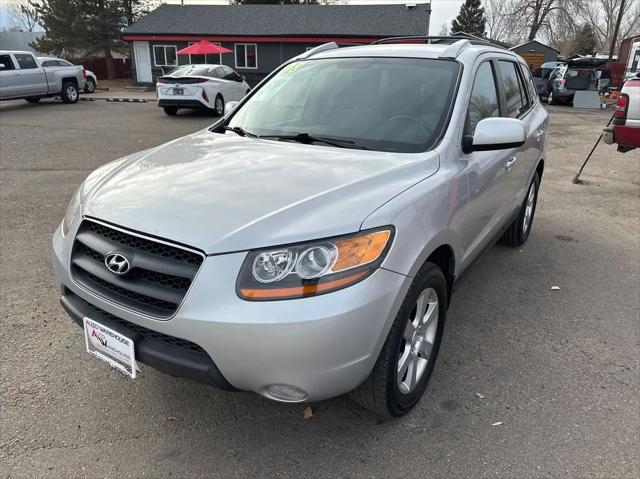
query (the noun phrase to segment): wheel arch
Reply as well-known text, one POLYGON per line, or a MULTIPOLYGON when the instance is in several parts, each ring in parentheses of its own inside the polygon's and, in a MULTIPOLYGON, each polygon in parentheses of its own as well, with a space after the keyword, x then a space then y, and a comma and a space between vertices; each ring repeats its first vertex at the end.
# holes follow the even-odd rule
POLYGON ((78 89, 78 83, 77 78, 73 77, 63 77, 61 80, 61 85, 64 85, 65 82, 72 82, 78 89))

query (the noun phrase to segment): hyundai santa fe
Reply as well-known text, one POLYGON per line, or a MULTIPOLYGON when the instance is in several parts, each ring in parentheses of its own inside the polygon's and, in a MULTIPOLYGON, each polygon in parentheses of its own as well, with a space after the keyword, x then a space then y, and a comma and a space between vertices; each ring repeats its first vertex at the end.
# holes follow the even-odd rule
POLYGON ((455 287, 483 251, 497 242, 520 247, 530 235, 545 158, 544 142, 549 118, 540 103, 528 66, 515 53, 487 44, 452 38, 445 40, 392 39, 372 45, 340 48, 334 44, 322 45, 285 63, 207 129, 104 165, 89 175, 75 193, 53 238, 53 257, 64 309, 83 328, 86 351, 135 378, 144 364, 174 376, 184 377, 230 391, 246 390, 283 403, 316 401, 350 392, 358 403, 383 416, 402 416, 420 400, 433 371, 443 335, 447 310, 455 287))

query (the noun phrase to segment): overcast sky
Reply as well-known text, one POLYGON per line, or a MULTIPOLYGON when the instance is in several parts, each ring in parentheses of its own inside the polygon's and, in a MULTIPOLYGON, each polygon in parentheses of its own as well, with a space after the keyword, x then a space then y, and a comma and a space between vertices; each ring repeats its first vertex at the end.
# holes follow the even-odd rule
MULTIPOLYGON (((432 35, 438 35, 444 23, 450 24, 451 20, 457 16, 460 7, 463 2, 462 0, 432 0, 432 15, 430 23, 430 30, 432 35)), ((350 4, 384 4, 429 3, 424 0, 343 0, 350 4)), ((8 21, 6 7, 9 3, 16 3, 21 0, 0 0, 0 28, 8 25, 8 21)), ((185 0, 185 4, 227 4, 228 0, 185 0)), ((180 3, 180 0, 162 0, 166 3, 180 3)))

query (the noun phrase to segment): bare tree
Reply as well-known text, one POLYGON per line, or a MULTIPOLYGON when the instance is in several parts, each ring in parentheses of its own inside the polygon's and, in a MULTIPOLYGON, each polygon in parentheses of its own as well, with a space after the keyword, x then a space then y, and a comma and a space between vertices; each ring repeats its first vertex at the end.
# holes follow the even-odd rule
POLYGON ((586 0, 581 6, 578 16, 586 23, 591 24, 597 37, 600 50, 610 50, 611 45, 617 43, 617 39, 613 37, 624 38, 640 33, 640 2, 637 0, 628 1, 620 0, 586 0), (619 16, 620 18, 619 35, 614 35, 619 16))
POLYGON ((488 38, 515 44, 521 42, 526 32, 526 24, 521 17, 518 17, 515 12, 518 6, 516 1, 510 0, 486 0, 483 2, 487 19, 486 27, 488 38))
POLYGON ((10 26, 13 31, 25 31, 32 32, 35 30, 39 29, 35 9, 26 1, 23 2, 14 2, 9 4, 7 8, 8 12, 10 26))

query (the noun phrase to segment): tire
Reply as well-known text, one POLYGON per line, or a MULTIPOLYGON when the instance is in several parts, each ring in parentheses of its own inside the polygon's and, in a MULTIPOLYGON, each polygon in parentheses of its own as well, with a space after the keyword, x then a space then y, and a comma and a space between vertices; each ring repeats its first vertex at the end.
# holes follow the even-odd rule
POLYGON ((554 97, 552 91, 550 91, 547 96, 547 103, 550 105, 556 105, 557 103, 557 102, 554 97))
POLYGON ((447 289, 445 277, 439 267, 432 263, 426 262, 415 277, 400 308, 374 367, 368 378, 356 389, 350 393, 352 399, 365 408, 383 417, 398 417, 407 413, 418 403, 426 388, 435 365, 444 329, 447 301, 447 289), (422 301, 427 300, 428 306, 424 315, 416 314, 418 299, 422 301), (412 358, 417 364, 413 369, 416 380, 412 388, 409 373, 412 358), (400 378, 398 372, 401 364, 410 363, 400 378), (420 357, 424 347, 430 350, 426 358, 420 357), (415 330, 416 322, 425 319, 424 325, 415 330), (413 341, 407 341, 406 337, 412 337, 413 341), (417 343, 416 349, 411 347, 417 343))
POLYGON ((537 202, 540 179, 538 173, 535 173, 517 217, 505 232, 501 238, 499 243, 509 246, 517 247, 523 245, 528 239, 533 223, 537 202))
POLYGON ((41 97, 28 97, 30 98, 25 98, 26 101, 30 103, 38 103, 41 99, 41 97))
POLYGON ((85 84, 84 91, 86 93, 94 93, 96 89, 96 82, 92 79, 94 78, 88 77, 85 84))
POLYGON ((70 81, 65 81, 62 85, 62 90, 60 95, 63 102, 69 104, 77 103, 79 97, 79 93, 76 84, 70 81))
POLYGON ((174 116, 177 114, 178 110, 178 108, 173 106, 169 106, 167 107, 163 107, 163 110, 165 114, 170 116, 174 116))
POLYGON ((224 100, 222 96, 223 95, 218 94, 215 98, 214 103, 214 114, 219 117, 220 116, 224 115, 224 100))

